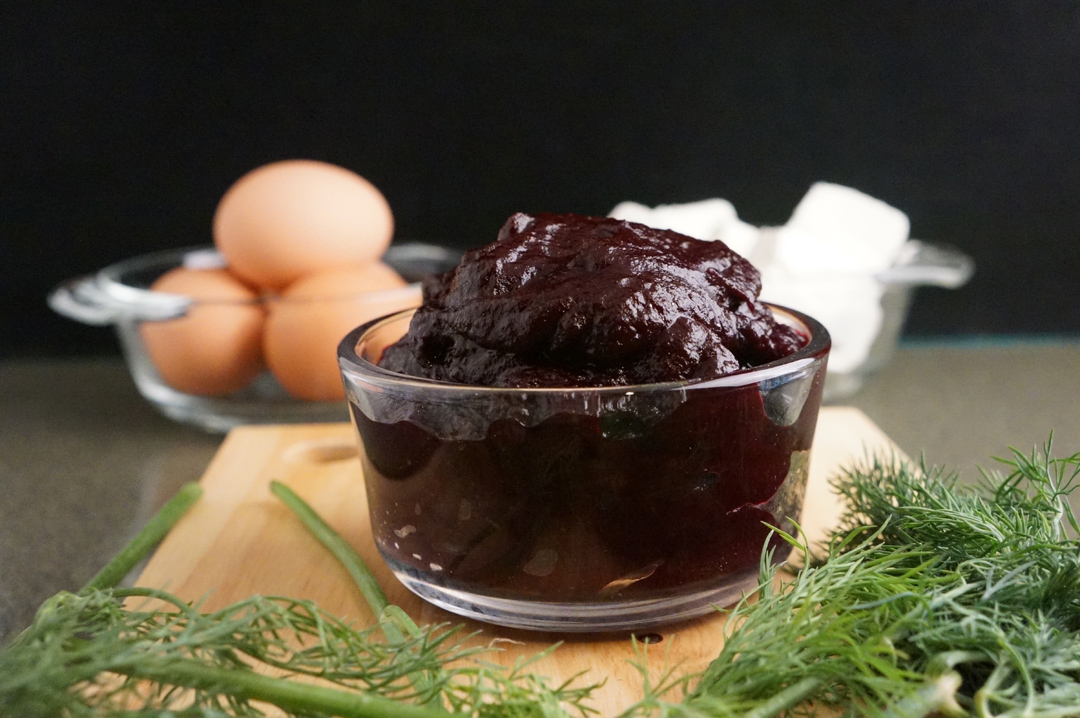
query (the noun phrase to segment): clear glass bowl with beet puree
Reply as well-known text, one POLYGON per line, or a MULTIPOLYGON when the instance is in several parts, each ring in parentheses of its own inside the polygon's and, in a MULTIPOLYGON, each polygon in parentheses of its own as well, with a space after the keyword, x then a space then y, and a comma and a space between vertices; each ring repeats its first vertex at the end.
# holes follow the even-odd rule
POLYGON ((807 337, 803 348, 781 360, 711 380, 614 387, 514 389, 450 384, 391 372, 376 365, 384 349, 407 332, 413 309, 359 326, 342 341, 337 354, 360 443, 373 533, 379 551, 399 579, 417 595, 453 613, 509 627, 560 632, 635 630, 692 618, 733 602, 756 586, 762 549, 771 541, 774 562, 786 560, 788 546, 770 534, 770 525, 789 530, 800 511, 806 485, 811 445, 821 402, 830 338, 822 324, 799 312, 772 306, 773 315, 807 337))

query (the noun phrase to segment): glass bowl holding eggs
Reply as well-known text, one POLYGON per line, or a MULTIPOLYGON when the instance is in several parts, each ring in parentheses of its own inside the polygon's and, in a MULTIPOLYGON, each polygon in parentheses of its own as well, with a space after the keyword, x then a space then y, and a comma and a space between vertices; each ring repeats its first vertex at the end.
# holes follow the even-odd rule
POLYGON ((168 250, 120 261, 90 275, 63 282, 49 296, 49 305, 58 313, 86 324, 114 326, 138 391, 167 417, 221 433, 239 424, 341 421, 349 419, 335 350, 342 337, 362 322, 420 304, 420 279, 456 266, 459 253, 441 246, 418 243, 390 244, 394 223, 386 200, 369 182, 347 170, 326 163, 293 160, 264 166, 244 175, 223 197, 214 216, 214 245, 168 250))

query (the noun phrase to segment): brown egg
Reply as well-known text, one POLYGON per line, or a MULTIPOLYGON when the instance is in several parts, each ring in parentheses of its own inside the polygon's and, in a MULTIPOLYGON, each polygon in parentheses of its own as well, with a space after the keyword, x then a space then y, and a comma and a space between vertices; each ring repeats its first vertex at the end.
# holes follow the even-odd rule
POLYGON ((265 320, 265 312, 255 292, 223 269, 190 269, 181 267, 163 274, 152 286, 151 290, 184 295, 196 300, 185 316, 171 320, 142 322, 140 331, 148 353, 161 378, 172 388, 185 393, 210 396, 227 394, 247 386, 262 368, 261 336, 265 320))
POLYGON ((389 245, 393 232, 393 216, 385 197, 368 181, 347 169, 321 162, 302 160, 289 160, 260 167, 243 176, 228 190, 219 203, 213 221, 214 243, 228 261, 230 270, 247 281, 267 289, 280 290, 304 275, 337 267, 357 265, 379 259, 389 245))
POLYGON ((271 302, 263 339, 263 347, 268 367, 285 389, 295 398, 322 401, 343 399, 344 391, 337 364, 337 347, 343 337, 354 328, 370 320, 421 303, 419 288, 408 286, 394 270, 379 261, 362 266, 333 270, 307 275, 288 287, 279 298, 271 302))

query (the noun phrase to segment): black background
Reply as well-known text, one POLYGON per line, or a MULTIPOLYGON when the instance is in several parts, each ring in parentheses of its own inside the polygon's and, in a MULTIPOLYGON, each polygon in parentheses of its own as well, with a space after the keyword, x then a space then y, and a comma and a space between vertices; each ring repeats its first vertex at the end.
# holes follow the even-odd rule
POLYGON ((920 289, 906 330, 909 335, 1080 334, 1080 5, 1074 2, 924 3, 297 3, 293 4, 87 3, 6 3, 0 16, 0 357, 116 351, 112 333, 57 317, 44 304, 47 291, 61 280, 149 250, 210 243, 209 224, 218 198, 244 172, 268 161, 298 157, 326 160, 354 169, 383 189, 395 212, 399 236, 467 247, 489 242, 507 215, 518 210, 605 214, 621 199, 656 204, 720 196, 731 200, 743 218, 757 224, 782 223, 813 181, 826 180, 856 187, 908 212, 915 237, 959 247, 977 260, 977 276, 961 291, 920 289))

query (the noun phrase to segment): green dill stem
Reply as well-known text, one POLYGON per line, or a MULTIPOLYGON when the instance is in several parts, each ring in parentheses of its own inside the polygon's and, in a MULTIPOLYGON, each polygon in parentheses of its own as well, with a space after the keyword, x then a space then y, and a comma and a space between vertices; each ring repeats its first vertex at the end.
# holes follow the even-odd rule
POLYGON ((143 660, 124 666, 114 666, 109 669, 118 673, 171 685, 218 692, 243 700, 254 700, 270 703, 288 711, 295 711, 307 714, 324 714, 346 718, 444 718, 450 714, 439 709, 411 705, 369 694, 347 691, 262 675, 250 671, 220 668, 185 659, 173 659, 158 665, 152 661, 143 660))
MULTIPOLYGON (((284 502, 300 519, 317 540, 321 542, 344 567, 351 576, 380 623, 380 627, 388 643, 392 645, 399 645, 405 642, 406 633, 413 636, 420 635, 420 630, 410 617, 398 607, 390 604, 373 573, 353 547, 326 523, 309 505, 287 486, 277 481, 271 481, 270 491, 284 502)), ((431 679, 421 671, 408 676, 409 681, 420 694, 430 693, 432 685, 431 679)), ((437 698, 437 692, 429 700, 437 698)))
POLYGON ((309 530, 343 565, 356 583, 375 615, 379 616, 389 604, 388 600, 371 571, 351 546, 318 515, 309 505, 287 486, 277 481, 272 481, 270 485, 271 492, 284 502, 301 520, 309 530))
POLYGON ((818 678, 808 677, 782 690, 757 707, 745 713, 743 718, 770 718, 787 709, 804 702, 821 686, 821 682, 818 678))
MULTIPOLYGON (((270 485, 271 492, 285 503, 300 519, 317 540, 324 545, 345 568, 355 582, 377 619, 382 618, 384 611, 391 605, 370 569, 356 551, 313 510, 309 505, 287 486, 277 481, 272 481, 270 485)), ((405 638, 394 622, 385 622, 383 630, 387 640, 393 643, 401 643, 405 638)), ((416 628, 414 624, 408 627, 410 634, 416 628)))
POLYGON ((183 486, 159 511, 129 543, 124 549, 104 567, 81 589, 80 593, 111 588, 115 586, 158 544, 185 513, 201 496, 203 492, 202 488, 193 482, 183 486))

